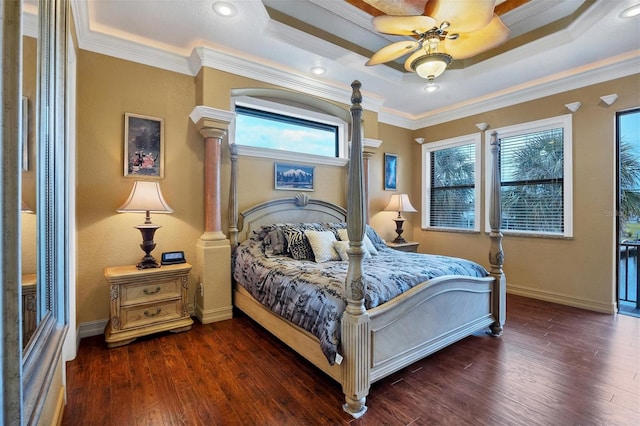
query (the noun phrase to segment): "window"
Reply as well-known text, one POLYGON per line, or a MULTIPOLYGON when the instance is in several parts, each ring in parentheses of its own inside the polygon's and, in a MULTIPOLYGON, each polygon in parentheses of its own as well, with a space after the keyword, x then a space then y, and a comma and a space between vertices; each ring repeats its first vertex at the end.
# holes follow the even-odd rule
POLYGON ((479 232, 479 208, 480 188, 477 182, 477 175, 480 164, 480 134, 474 134, 423 145, 423 167, 424 173, 423 198, 425 205, 423 212, 422 224, 423 228, 471 230, 479 232))
POLYGON ((271 158, 288 158, 287 153, 297 155, 300 160, 311 155, 315 157, 346 158, 345 146, 347 126, 340 118, 312 110, 274 102, 258 98, 243 96, 235 99, 235 109, 236 115, 234 131, 234 143, 242 149, 241 154, 245 154, 271 158))
POLYGON ((501 144, 500 158, 501 178, 502 230, 507 233, 534 235, 572 237, 572 178, 571 114, 548 119, 492 130, 486 133, 486 140, 490 141, 490 133, 496 131, 501 144))

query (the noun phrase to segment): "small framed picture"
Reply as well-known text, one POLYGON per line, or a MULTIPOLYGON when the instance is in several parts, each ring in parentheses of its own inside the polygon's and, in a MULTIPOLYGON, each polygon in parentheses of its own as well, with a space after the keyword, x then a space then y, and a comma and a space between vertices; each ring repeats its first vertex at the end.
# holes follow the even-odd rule
POLYGON ((397 155, 390 153, 384 153, 384 189, 393 191, 397 190, 397 155))
POLYGON ((130 113, 125 113, 125 120, 124 161, 124 177, 151 178, 159 179, 164 178, 164 119, 130 113))
POLYGON ((275 190, 314 191, 314 166, 309 166, 295 165, 289 164, 275 163, 275 190))

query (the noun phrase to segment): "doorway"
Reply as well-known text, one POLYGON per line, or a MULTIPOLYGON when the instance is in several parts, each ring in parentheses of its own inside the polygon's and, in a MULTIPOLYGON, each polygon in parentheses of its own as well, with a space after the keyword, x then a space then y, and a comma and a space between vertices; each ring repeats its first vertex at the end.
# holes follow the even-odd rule
POLYGON ((618 255, 617 304, 619 313, 640 317, 640 276, 639 272, 640 232, 640 107, 616 113, 617 178, 617 230, 618 240, 617 248, 618 255))

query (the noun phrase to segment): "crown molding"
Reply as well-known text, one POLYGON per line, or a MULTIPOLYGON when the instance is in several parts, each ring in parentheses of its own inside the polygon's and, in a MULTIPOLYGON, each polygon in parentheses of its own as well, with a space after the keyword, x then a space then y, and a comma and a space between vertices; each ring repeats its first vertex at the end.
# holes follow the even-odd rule
MULTIPOLYGON (((269 83, 289 89, 345 104, 350 98, 352 91, 350 85, 333 85, 306 75, 296 73, 291 70, 280 67, 275 64, 268 64, 264 62, 258 63, 258 59, 235 55, 205 47, 198 47, 193 50, 189 60, 190 68, 193 75, 197 74, 202 66, 223 71, 264 82, 269 83)), ((381 98, 368 94, 363 99, 363 106, 366 110, 378 112, 383 102, 381 98)))
POLYGON ((624 77, 638 73, 640 69, 640 50, 635 50, 606 60, 593 63, 585 67, 580 67, 530 82, 502 92, 497 92, 481 98, 471 99, 463 103, 459 103, 440 110, 432 111, 421 117, 415 117, 409 129, 414 130, 439 124, 493 110, 506 107, 576 89, 624 77))

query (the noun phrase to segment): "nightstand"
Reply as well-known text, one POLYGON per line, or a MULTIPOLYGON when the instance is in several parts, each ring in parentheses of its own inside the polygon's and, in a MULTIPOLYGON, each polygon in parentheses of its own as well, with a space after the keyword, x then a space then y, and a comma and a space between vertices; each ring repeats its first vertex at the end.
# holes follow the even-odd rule
POLYGON ((104 275, 110 287, 110 318, 105 330, 105 340, 109 348, 124 345, 130 343, 138 337, 164 331, 180 332, 190 330, 193 322, 189 314, 187 301, 188 279, 188 274, 192 267, 189 263, 173 265, 164 265, 159 268, 137 269, 135 265, 105 268, 104 275))
POLYGON ((417 252, 417 249, 419 245, 419 242, 412 242, 408 241, 410 242, 400 243, 386 242, 387 247, 400 251, 409 252, 417 252))

